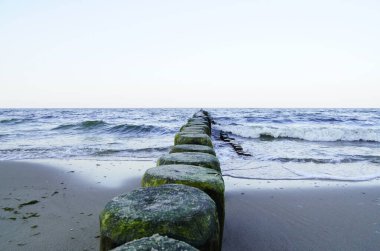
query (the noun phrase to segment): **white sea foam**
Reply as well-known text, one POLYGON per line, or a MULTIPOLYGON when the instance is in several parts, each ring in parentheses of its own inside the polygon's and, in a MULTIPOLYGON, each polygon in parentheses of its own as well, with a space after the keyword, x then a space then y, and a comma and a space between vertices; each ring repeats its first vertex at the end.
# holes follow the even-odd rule
POLYGON ((248 125, 246 126, 219 126, 220 129, 227 131, 239 136, 249 138, 271 137, 274 138, 291 138, 312 141, 367 141, 380 142, 380 127, 373 127, 369 128, 363 127, 324 126, 298 125, 282 125, 278 126, 268 125, 248 125))

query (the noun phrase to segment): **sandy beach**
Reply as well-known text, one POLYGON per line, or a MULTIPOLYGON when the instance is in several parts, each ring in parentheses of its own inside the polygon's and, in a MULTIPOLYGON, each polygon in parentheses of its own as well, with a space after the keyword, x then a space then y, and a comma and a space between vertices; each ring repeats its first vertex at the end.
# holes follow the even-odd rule
MULTIPOLYGON (((83 178, 84 174, 90 174, 73 165, 66 168, 56 168, 50 165, 13 161, 0 162, 0 250, 99 250, 99 222, 98 217, 100 212, 108 201, 113 197, 140 186, 140 177, 130 178, 125 177, 116 188, 107 184, 102 186, 102 182, 112 175, 113 169, 106 167, 106 163, 89 162, 95 167, 102 168, 108 171, 109 177, 104 175, 96 179, 96 174, 91 178, 83 178), (31 204, 22 206, 23 203, 31 204)), ((132 162, 128 161, 121 164, 130 167, 151 166, 152 162, 148 161, 132 162)))
POLYGON ((235 190, 226 192, 226 216, 224 232, 223 250, 227 251, 238 250, 379 250, 380 244, 380 186, 366 186, 353 184, 348 186, 341 186, 333 188, 325 187, 276 188, 235 190))
MULTIPOLYGON (((286 182, 271 182, 271 186, 265 186, 266 182, 251 184, 249 188, 228 188, 232 183, 230 179, 227 183, 226 200, 226 215, 223 245, 224 251, 241 250, 377 250, 380 245, 380 186, 370 186, 330 182, 322 186, 305 185, 301 186, 285 186, 286 182)), ((45 164, 14 161, 0 162, 0 221, 0 250, 98 250, 98 215, 106 203, 114 196, 138 187, 144 167, 151 167, 154 163, 150 161, 130 161, 116 164, 91 161, 85 161, 86 165, 92 165, 94 169, 103 170, 96 174, 92 173, 80 162, 71 161, 63 168, 64 163, 54 166, 45 164), (115 179, 112 174, 119 176, 121 166, 135 168, 140 173, 133 173, 132 178, 115 179), (111 182, 106 183, 108 178, 111 182)))

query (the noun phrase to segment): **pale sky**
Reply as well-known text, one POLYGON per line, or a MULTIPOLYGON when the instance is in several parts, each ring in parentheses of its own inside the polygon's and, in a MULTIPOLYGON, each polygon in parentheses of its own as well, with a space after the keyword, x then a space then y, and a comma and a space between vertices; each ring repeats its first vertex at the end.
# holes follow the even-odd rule
POLYGON ((114 0, 102 1, 94 0, 58 1, 0 0, 0 108, 31 107, 252 107, 380 107, 380 0, 320 0, 316 1, 298 0, 257 0, 245 1, 149 0, 114 0))

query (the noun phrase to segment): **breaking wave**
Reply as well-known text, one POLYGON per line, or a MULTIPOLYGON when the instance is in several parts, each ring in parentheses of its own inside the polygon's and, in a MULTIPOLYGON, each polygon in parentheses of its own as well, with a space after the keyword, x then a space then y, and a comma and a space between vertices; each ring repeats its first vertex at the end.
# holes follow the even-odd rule
POLYGON ((90 121, 85 121, 75 124, 66 124, 60 125, 52 129, 55 130, 65 130, 69 129, 84 130, 90 130, 96 128, 103 127, 107 125, 107 123, 101 120, 88 120, 90 121))
POLYGON ((259 138, 264 140, 285 139, 294 139, 310 141, 325 141, 329 142, 336 141, 357 141, 380 142, 380 128, 371 128, 359 127, 355 128, 335 127, 334 126, 328 127, 287 126, 281 127, 269 126, 227 126, 222 130, 228 131, 237 136, 248 138, 259 138))
POLYGON ((112 127, 108 129, 109 132, 116 133, 124 133, 130 134, 132 133, 136 134, 155 133, 163 133, 167 132, 165 128, 151 125, 140 125, 124 124, 120 124, 122 125, 117 125, 112 127))
POLYGON ((10 119, 6 119, 0 120, 0 124, 14 125, 17 124, 25 123, 30 121, 33 119, 21 119, 14 118, 10 119))
POLYGON ((366 156, 360 155, 357 155, 353 156, 347 156, 339 158, 338 156, 336 159, 310 158, 288 158, 286 157, 274 158, 270 160, 286 163, 288 162, 303 163, 326 164, 331 164, 348 163, 352 163, 366 161, 373 163, 380 164, 380 156, 364 155, 366 156))
POLYGON ((95 130, 99 131, 100 130, 107 133, 133 134, 138 135, 152 133, 166 133, 167 129, 158 126, 148 125, 140 125, 128 124, 112 125, 105 122, 101 120, 96 120, 92 121, 85 121, 80 123, 74 124, 67 124, 59 125, 51 130, 72 130, 91 131, 95 130))

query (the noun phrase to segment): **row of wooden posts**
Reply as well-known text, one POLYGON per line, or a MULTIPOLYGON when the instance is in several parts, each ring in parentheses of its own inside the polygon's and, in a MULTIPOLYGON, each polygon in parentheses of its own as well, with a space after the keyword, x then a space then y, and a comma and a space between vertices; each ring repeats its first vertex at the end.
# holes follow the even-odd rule
POLYGON ((116 197, 107 203, 100 215, 100 250, 112 250, 117 251, 135 250, 139 251, 152 250, 221 250, 225 212, 224 199, 224 183, 221 172, 219 161, 214 150, 211 138, 212 128, 212 119, 208 111, 200 110, 193 115, 175 136, 174 144, 169 153, 162 156, 157 160, 157 166, 149 169, 145 172, 141 183, 142 187, 116 197))

